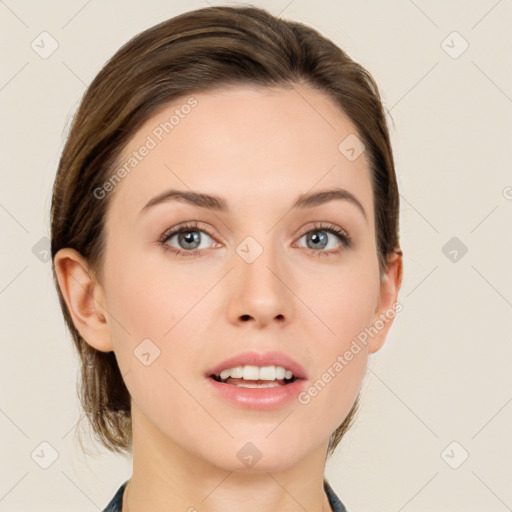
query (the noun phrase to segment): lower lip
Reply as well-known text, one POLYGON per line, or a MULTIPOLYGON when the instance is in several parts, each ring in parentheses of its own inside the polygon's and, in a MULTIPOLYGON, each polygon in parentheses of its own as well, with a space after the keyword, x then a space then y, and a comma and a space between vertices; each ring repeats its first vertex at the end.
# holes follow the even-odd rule
POLYGON ((261 410, 269 410, 281 407, 293 401, 306 386, 306 379, 298 379, 291 383, 276 387, 262 388, 249 388, 239 387, 235 385, 218 382, 212 378, 206 378, 212 387, 213 391, 221 397, 236 406, 248 409, 261 410))

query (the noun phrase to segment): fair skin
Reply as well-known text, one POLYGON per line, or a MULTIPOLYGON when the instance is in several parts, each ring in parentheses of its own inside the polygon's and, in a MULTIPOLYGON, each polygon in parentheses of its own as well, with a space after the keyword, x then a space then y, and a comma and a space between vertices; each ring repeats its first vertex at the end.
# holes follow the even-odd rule
MULTIPOLYGON (((252 349, 258 352, 278 350, 292 357, 307 370, 310 387, 350 346, 354 338, 396 303, 402 277, 402 257, 393 255, 384 278, 379 277, 370 173, 365 153, 352 162, 337 149, 340 142, 357 129, 325 94, 294 84, 295 89, 258 89, 248 86, 227 87, 214 92, 193 94, 199 104, 115 187, 106 220, 106 250, 100 279, 96 281, 84 258, 73 249, 63 249, 54 257, 59 283, 77 328, 88 344, 101 351, 114 351, 132 400, 133 440, 133 474, 123 498, 123 512, 198 510, 233 512, 243 509, 263 512, 330 511, 323 484, 328 438, 347 415, 360 389, 369 356, 383 346, 392 320, 305 406, 297 401, 271 411, 249 410, 231 405, 212 394, 204 376, 207 369, 239 352, 252 349), (150 199, 170 189, 191 190, 223 197, 230 210, 220 211, 171 200, 140 212, 150 199), (166 242, 172 251, 166 251, 157 241, 167 229, 194 219, 200 225, 192 230, 202 238, 198 255, 178 256, 171 249, 192 250, 176 236, 166 242), (299 195, 334 188, 347 189, 363 205, 366 216, 349 200, 333 200, 310 208, 290 209, 299 195), (147 367, 132 352, 147 337, 160 349, 160 356, 147 367), (249 235, 264 249, 260 256, 249 265, 235 249, 249 235), (236 453, 249 441, 263 454, 254 467, 245 467, 236 453), (339 226, 352 237, 353 245, 347 248, 335 234, 316 229, 314 224, 339 226), (310 232, 328 237, 327 247, 318 249, 305 235, 310 232)), ((187 98, 165 107, 141 127, 124 150, 122 161, 144 144, 153 129, 171 115, 187 98)))

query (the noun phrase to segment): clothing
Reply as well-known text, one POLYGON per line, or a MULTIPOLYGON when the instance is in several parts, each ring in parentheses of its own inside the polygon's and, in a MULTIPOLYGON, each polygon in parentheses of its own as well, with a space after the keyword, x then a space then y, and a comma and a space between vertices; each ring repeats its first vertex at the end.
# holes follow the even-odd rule
MULTIPOLYGON (((331 507, 333 512, 347 512, 343 504, 339 499, 330 486, 330 485, 324 477, 324 489, 326 493, 331 507)), ((102 512, 121 512, 122 508, 122 501, 123 493, 128 481, 124 482, 115 495, 107 506, 102 512)))

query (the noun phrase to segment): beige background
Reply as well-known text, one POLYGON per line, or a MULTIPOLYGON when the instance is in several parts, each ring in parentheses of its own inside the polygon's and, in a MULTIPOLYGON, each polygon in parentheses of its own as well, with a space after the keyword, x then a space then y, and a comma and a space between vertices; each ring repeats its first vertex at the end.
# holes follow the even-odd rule
MULTIPOLYGON (((384 348, 371 358, 359 416, 325 471, 329 481, 351 512, 512 511, 512 398, 510 322, 512 318, 512 164, 512 1, 448 1, 342 1, 268 0, 253 3, 317 28, 370 70, 380 86, 387 109, 395 122, 391 127, 401 195, 401 240, 405 258, 405 275, 400 300, 403 304, 384 348), (468 249, 462 256, 461 243, 468 249)), ((122 482, 130 476, 131 462, 90 444, 96 455, 85 457, 73 435, 79 412, 75 389, 77 361, 59 309, 46 250, 52 184, 67 128, 85 88, 109 57, 134 34, 178 13, 208 5, 206 1, 26 1, 0 0, 0 65, 1 147, 0 223, 2 232, 0 279, 1 332, 0 385, 0 511, 101 511, 122 482), (30 45, 44 37, 47 50, 53 37, 59 48, 44 60, 30 45), (39 465, 51 462, 52 449, 58 457, 46 470, 39 465)))

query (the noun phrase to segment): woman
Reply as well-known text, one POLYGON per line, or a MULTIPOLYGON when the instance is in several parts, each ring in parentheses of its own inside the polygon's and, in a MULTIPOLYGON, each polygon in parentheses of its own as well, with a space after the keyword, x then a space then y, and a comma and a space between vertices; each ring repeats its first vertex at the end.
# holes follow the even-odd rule
POLYGON ((306 25, 276 18, 263 9, 252 7, 212 7, 185 13, 140 33, 114 55, 90 85, 77 111, 59 164, 52 201, 52 257, 61 306, 82 361, 80 400, 99 441, 115 453, 133 453, 133 476, 120 487, 105 511, 208 510, 279 510, 346 510, 324 476, 325 462, 353 421, 368 356, 382 347, 394 317, 402 276, 402 255, 399 245, 399 200, 390 141, 378 89, 370 74, 331 42, 306 25))

